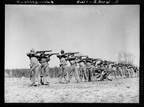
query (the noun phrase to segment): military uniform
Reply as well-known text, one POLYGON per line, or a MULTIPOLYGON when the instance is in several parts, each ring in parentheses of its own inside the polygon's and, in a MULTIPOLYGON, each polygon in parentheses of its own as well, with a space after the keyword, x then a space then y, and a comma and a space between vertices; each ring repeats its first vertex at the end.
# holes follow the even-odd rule
POLYGON ((81 61, 78 61, 80 73, 80 80, 82 83, 83 76, 86 82, 87 80, 88 82, 88 77, 86 73, 86 66, 83 61, 84 60, 79 60, 81 61))
POLYGON ((70 67, 69 78, 69 83, 71 79, 73 74, 74 74, 75 78, 77 81, 78 82, 80 82, 79 73, 76 61, 75 62, 75 57, 74 56, 70 57, 68 59, 71 65, 70 67))
POLYGON ((42 58, 40 62, 41 64, 41 75, 42 85, 49 85, 49 78, 50 80, 49 70, 48 61, 50 61, 46 59, 48 58, 42 58))
POLYGON ((27 57, 28 55, 30 59, 30 79, 32 83, 31 85, 39 85, 40 83, 40 67, 38 61, 38 60, 35 56, 35 55, 34 51, 29 52, 31 53, 27 53, 27 57))
POLYGON ((68 82, 68 72, 67 59, 66 61, 67 56, 63 55, 58 55, 57 57, 59 58, 60 62, 60 70, 58 75, 59 81, 59 83, 62 83, 62 79, 64 76, 64 78, 67 84, 68 82))
POLYGON ((94 75, 94 66, 92 66, 92 59, 90 58, 86 58, 88 59, 85 59, 86 70, 88 77, 88 81, 91 81, 94 77, 93 73, 94 75))

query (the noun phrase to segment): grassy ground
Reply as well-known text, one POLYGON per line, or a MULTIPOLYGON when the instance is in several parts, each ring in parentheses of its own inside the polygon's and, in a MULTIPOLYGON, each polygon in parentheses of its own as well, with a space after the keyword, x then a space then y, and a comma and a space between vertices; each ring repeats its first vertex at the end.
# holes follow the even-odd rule
POLYGON ((71 103, 84 103, 82 102, 91 103, 139 103, 139 77, 135 78, 119 79, 115 79, 112 81, 104 81, 92 82, 88 82, 76 83, 75 79, 73 78, 70 84, 59 84, 57 79, 51 79, 50 83, 52 84, 49 86, 31 87, 29 86, 30 82, 30 80, 26 78, 19 78, 21 79, 13 78, 5 78, 5 102, 8 103, 21 103, 19 102, 26 103, 49 103, 47 102, 56 103, 64 103, 62 102, 71 103))

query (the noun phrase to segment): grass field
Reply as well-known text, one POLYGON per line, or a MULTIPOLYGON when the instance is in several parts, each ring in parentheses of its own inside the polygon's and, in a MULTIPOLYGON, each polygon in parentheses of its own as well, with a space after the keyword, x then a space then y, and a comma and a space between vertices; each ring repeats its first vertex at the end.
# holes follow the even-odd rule
POLYGON ((55 79, 51 79, 50 82, 50 86, 48 86, 30 87, 29 84, 31 84, 30 80, 27 78, 5 78, 5 102, 8 103, 139 103, 139 77, 135 78, 119 79, 115 79, 112 81, 106 81, 88 82, 76 83, 75 79, 73 78, 70 84, 59 84, 57 78, 55 79))

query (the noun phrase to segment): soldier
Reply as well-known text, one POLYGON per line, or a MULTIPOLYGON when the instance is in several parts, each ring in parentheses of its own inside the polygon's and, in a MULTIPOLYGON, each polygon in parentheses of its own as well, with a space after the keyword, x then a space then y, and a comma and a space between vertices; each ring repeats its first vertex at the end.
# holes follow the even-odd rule
POLYGON ((48 62, 50 61, 50 57, 53 55, 58 55, 58 53, 52 53, 48 54, 43 54, 39 56, 39 60, 41 64, 41 75, 42 81, 42 85, 51 85, 49 83, 50 75, 49 71, 50 71, 49 67, 48 64, 49 66, 48 62))
POLYGON ((94 83, 94 81, 96 81, 99 74, 100 73, 98 68, 97 63, 98 60, 96 59, 91 59, 91 69, 90 67, 91 75, 94 83))
POLYGON ((27 55, 29 57, 30 61, 30 79, 32 82, 31 86, 39 86, 40 84, 40 74, 39 76, 40 72, 40 68, 37 57, 35 53, 35 50, 33 49, 31 49, 29 54, 28 52, 27 55))
POLYGON ((49 72, 49 68, 48 64, 49 66, 48 61, 49 63, 50 59, 49 57, 42 57, 40 61, 41 65, 41 73, 42 85, 50 85, 49 82, 50 77, 49 72))
POLYGON ((123 72, 124 72, 126 77, 129 78, 130 77, 130 73, 128 69, 126 64, 122 64, 123 72))
POLYGON ((135 77, 138 77, 139 75, 139 68, 136 66, 134 66, 133 69, 134 69, 135 77))
POLYGON ((70 66, 69 79, 69 83, 71 79, 74 72, 74 74, 75 78, 78 83, 80 82, 79 74, 77 65, 75 55, 74 57, 74 53, 69 55, 68 56, 68 61, 69 61, 71 66, 70 66))
POLYGON ((68 70, 67 61, 67 57, 64 52, 64 50, 61 50, 61 55, 57 55, 58 59, 59 57, 60 63, 60 71, 58 76, 59 78, 59 83, 62 83, 62 79, 64 76, 64 78, 67 84, 68 82, 68 70))
POLYGON ((106 79, 111 81, 113 80, 108 77, 111 73, 112 72, 109 68, 108 63, 106 60, 103 62, 103 67, 102 76, 102 80, 106 79))
POLYGON ((76 62, 78 63, 80 72, 80 81, 82 82, 84 76, 85 81, 88 82, 88 77, 86 73, 86 67, 85 62, 80 56, 80 60, 79 58, 76 58, 76 62))
POLYGON ((88 77, 88 82, 90 82, 93 77, 93 71, 92 62, 92 58, 87 57, 84 59, 82 60, 85 60, 85 63, 88 77))
POLYGON ((115 62, 111 62, 110 60, 108 67, 109 65, 109 70, 113 73, 113 77, 114 75, 116 80, 118 78, 116 77, 117 75, 116 71, 117 73, 117 64, 115 62))
POLYGON ((103 75, 102 71, 103 73, 103 68, 102 61, 98 61, 100 62, 97 64, 98 69, 97 72, 98 72, 97 77, 97 81, 103 80, 102 79, 103 75))
POLYGON ((93 61, 94 67, 95 65, 94 76, 95 77, 94 80, 98 81, 96 80, 100 80, 101 74, 101 59, 94 59, 93 61))
POLYGON ((117 73, 119 73, 119 75, 123 78, 125 78, 124 71, 122 66, 124 66, 122 64, 118 63, 117 66, 117 73))
POLYGON ((109 68, 108 67, 107 61, 100 61, 102 62, 98 63, 99 69, 99 73, 100 71, 99 76, 98 80, 104 81, 102 80, 106 79, 112 81, 110 78, 107 77, 109 76, 111 72, 109 68))

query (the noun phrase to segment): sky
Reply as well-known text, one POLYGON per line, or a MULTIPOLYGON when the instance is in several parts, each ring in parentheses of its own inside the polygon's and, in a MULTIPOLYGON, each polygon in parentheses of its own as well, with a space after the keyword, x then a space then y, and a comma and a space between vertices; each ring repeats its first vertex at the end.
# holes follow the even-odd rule
MULTIPOLYGON (((5 5, 5 69, 24 68, 29 68, 30 59, 25 55, 33 47, 36 51, 41 50, 52 50, 52 52, 60 53, 61 48, 66 52, 79 52, 84 55, 88 55, 89 57, 96 58, 101 58, 106 60, 117 61, 118 59, 116 55, 117 54, 122 51, 124 51, 128 53, 132 53, 135 57, 134 62, 139 67, 140 47, 140 30, 139 26, 140 20, 140 5, 5 5)), ((52 67, 59 66, 59 60, 56 56, 52 56, 48 66, 52 67)))

